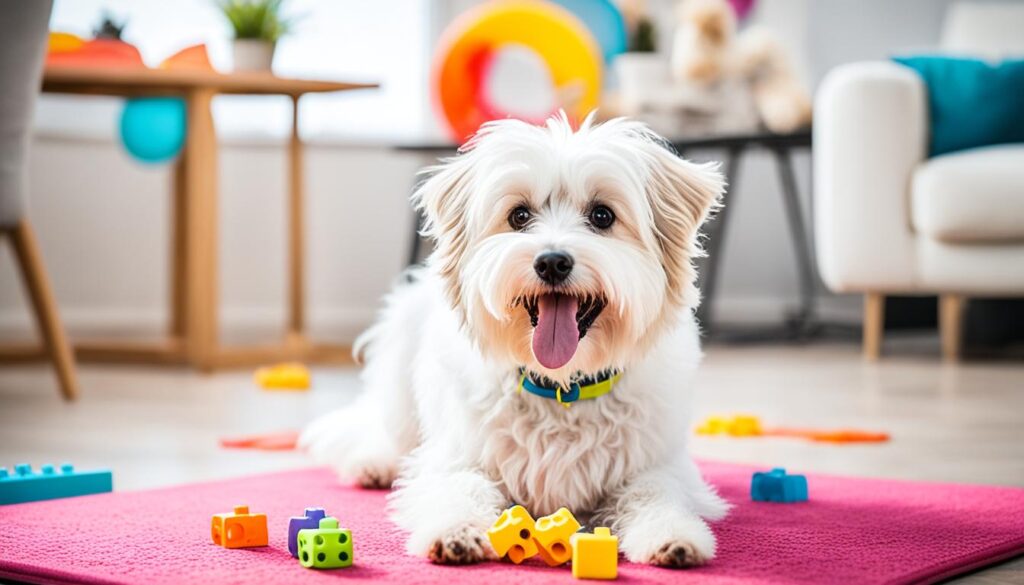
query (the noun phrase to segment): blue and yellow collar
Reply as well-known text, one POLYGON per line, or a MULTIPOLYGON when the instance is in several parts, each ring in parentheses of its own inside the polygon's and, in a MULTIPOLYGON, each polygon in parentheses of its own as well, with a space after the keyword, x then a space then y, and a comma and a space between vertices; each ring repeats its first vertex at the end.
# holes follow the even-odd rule
POLYGON ((555 400, 568 408, 575 401, 597 398, 610 392, 621 377, 621 372, 611 370, 607 370, 596 375, 585 377, 571 383, 570 389, 566 390, 556 383, 545 378, 540 378, 520 367, 519 376, 518 392, 525 390, 535 395, 555 400))

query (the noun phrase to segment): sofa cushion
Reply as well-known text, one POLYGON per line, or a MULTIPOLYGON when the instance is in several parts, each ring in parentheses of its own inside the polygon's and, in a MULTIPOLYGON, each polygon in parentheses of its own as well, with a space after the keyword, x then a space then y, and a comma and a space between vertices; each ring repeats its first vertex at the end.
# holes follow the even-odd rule
POLYGON ((1024 143, 1024 110, 1021 106, 1020 96, 1024 93, 1024 59, 1006 60, 995 64, 976 59, 939 56, 921 56, 917 57, 896 57, 895 61, 914 70, 921 76, 928 88, 929 115, 931 123, 930 155, 934 156, 981 146, 1012 143, 1024 143))
POLYGON ((943 242, 1001 242, 1024 241, 1024 145, 1014 145, 980 148, 936 157, 921 164, 914 172, 911 197, 911 217, 914 229, 919 233, 943 242))

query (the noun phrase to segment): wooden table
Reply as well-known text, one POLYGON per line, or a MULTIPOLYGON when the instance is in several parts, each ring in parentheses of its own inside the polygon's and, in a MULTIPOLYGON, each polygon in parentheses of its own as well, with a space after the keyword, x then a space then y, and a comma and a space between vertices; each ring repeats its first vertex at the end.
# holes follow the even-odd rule
POLYGON ((304 94, 374 88, 378 85, 280 78, 268 73, 222 73, 199 71, 148 69, 110 69, 67 67, 49 67, 44 71, 43 92, 131 97, 180 96, 187 105, 187 138, 174 172, 171 262, 170 320, 167 338, 157 343, 85 341, 74 344, 77 358, 84 360, 148 363, 188 364, 208 372, 218 368, 247 366, 282 360, 323 361, 350 361, 349 347, 313 343, 305 336, 303 225, 303 147, 298 132, 299 100, 304 94), (224 347, 218 340, 218 244, 217 143, 210 101, 216 94, 283 95, 291 97, 293 105, 292 131, 288 147, 290 180, 288 225, 289 229, 288 314, 287 329, 281 343, 254 347, 224 347))

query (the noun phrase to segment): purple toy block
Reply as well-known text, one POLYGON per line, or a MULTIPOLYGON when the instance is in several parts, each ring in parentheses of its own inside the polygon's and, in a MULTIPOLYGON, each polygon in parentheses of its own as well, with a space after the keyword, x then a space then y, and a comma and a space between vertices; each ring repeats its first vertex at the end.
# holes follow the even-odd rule
POLYGON ((298 558, 297 536, 299 531, 305 529, 318 529, 320 520, 326 517, 326 511, 322 508, 306 508, 304 512, 304 516, 296 517, 290 517, 288 525, 288 547, 289 551, 293 557, 298 558))

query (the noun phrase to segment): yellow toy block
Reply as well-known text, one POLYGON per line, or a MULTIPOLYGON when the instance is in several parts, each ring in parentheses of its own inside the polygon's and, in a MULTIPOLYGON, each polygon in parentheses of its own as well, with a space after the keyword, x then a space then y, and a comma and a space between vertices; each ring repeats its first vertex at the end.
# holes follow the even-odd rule
POLYGON ((726 417, 713 416, 707 418, 700 424, 696 430, 697 434, 704 435, 716 435, 725 433, 729 425, 729 421, 726 417))
POLYGON ((700 435, 721 435, 726 434, 739 437, 763 435, 763 431, 759 417, 750 415, 736 415, 730 417, 712 416, 705 419, 696 429, 696 433, 700 435))
POLYGON ((61 32, 49 32, 48 52, 54 53, 71 52, 81 49, 85 43, 83 39, 73 34, 61 32))
POLYGON ((763 434, 759 417, 748 415, 738 415, 733 417, 728 429, 728 434, 732 436, 757 436, 763 434))
POLYGON ((578 579, 597 579, 612 580, 617 578, 618 544, 618 538, 611 535, 609 528, 603 527, 596 527, 593 534, 582 533, 574 535, 571 540, 573 548, 572 557, 572 575, 578 579))
POLYGON ((289 390, 307 390, 310 386, 310 374, 307 368, 299 363, 286 363, 258 369, 254 376, 256 383, 265 389, 274 390, 278 389, 289 390))
POLYGON ((568 509, 563 507, 553 514, 538 519, 535 526, 534 537, 539 549, 539 554, 549 566, 557 566, 568 562, 572 556, 572 546, 570 542, 571 537, 580 529, 580 525, 568 509))
POLYGON ((526 509, 518 505, 505 510, 487 533, 492 546, 499 557, 507 556, 513 563, 519 564, 524 560, 537 554, 538 550, 537 544, 534 540, 535 524, 534 520, 526 509))

